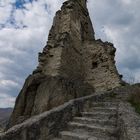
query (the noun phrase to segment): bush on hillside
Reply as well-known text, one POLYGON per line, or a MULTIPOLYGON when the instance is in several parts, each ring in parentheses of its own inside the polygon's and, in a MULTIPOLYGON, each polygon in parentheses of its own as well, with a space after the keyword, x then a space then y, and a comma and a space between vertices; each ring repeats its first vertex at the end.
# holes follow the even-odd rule
POLYGON ((135 107, 136 112, 140 114, 140 86, 136 86, 134 87, 133 88, 132 93, 129 99, 129 102, 133 105, 131 106, 135 107))

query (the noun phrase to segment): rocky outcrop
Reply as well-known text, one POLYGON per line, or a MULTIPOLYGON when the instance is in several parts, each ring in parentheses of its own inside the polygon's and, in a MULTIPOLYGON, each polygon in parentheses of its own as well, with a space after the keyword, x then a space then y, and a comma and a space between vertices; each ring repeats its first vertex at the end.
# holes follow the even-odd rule
POLYGON ((16 124, 20 123, 34 115, 39 114, 52 108, 62 104, 67 101, 74 98, 81 97, 86 95, 93 94, 94 90, 98 91, 109 90, 116 87, 121 85, 121 78, 117 71, 114 58, 115 54, 115 49, 112 44, 107 42, 103 42, 100 40, 95 40, 94 32, 87 8, 86 4, 86 0, 69 0, 65 2, 54 18, 53 24, 49 34, 47 44, 39 55, 39 63, 37 67, 33 72, 26 80, 22 90, 17 98, 14 110, 9 122, 8 128, 16 124))

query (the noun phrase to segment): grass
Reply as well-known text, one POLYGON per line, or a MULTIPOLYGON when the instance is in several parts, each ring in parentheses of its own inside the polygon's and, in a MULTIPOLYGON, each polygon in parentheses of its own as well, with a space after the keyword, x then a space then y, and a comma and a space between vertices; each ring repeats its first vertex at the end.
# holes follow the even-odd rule
POLYGON ((131 104, 135 109, 136 112, 140 114, 140 87, 135 87, 132 91, 132 93, 129 99, 129 103, 131 103, 131 104))
POLYGON ((116 96, 116 94, 112 92, 109 97, 111 98, 115 98, 116 96))

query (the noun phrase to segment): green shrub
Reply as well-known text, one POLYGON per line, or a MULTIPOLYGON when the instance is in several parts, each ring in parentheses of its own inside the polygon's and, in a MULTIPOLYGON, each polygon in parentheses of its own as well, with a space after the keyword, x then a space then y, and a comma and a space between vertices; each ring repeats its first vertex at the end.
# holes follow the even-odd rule
POLYGON ((132 93, 129 99, 129 101, 134 108, 135 108, 136 112, 140 114, 140 87, 134 87, 132 91, 132 93))
POLYGON ((112 92, 109 97, 111 98, 115 98, 116 96, 116 94, 112 92))

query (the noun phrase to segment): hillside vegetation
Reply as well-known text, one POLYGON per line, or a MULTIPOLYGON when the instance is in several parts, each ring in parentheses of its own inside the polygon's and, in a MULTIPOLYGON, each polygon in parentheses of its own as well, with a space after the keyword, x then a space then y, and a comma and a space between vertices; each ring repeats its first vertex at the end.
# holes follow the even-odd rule
POLYGON ((133 88, 132 93, 129 99, 129 101, 134 108, 135 108, 136 112, 140 114, 140 85, 139 84, 134 87, 136 88, 133 88))

